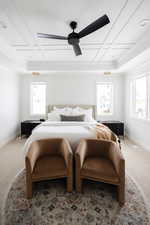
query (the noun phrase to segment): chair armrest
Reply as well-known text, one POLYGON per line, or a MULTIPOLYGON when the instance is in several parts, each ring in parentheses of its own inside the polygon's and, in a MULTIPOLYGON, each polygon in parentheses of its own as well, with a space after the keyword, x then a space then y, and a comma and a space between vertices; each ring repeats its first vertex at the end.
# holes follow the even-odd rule
POLYGON ((26 169, 27 169, 29 173, 32 173, 33 170, 36 162, 38 158, 40 155, 40 146, 37 144, 39 143, 33 142, 30 147, 25 158, 26 169))
POLYGON ((83 163, 85 159, 85 158, 87 155, 87 144, 85 140, 84 140, 80 141, 80 142, 75 153, 76 162, 77 162, 79 168, 77 169, 81 169, 83 165, 83 163))
POLYGON ((112 141, 113 141, 118 144, 118 145, 121 150, 121 142, 119 138, 116 134, 112 132, 112 141))
POLYGON ((121 151, 118 145, 114 143, 111 143, 109 151, 109 156, 112 161, 116 171, 120 178, 123 179, 125 178, 125 160, 121 151))
POLYGON ((72 150, 69 143, 66 139, 63 139, 62 144, 61 142, 60 150, 61 154, 65 160, 66 165, 68 168, 73 165, 72 164, 73 155, 72 150))

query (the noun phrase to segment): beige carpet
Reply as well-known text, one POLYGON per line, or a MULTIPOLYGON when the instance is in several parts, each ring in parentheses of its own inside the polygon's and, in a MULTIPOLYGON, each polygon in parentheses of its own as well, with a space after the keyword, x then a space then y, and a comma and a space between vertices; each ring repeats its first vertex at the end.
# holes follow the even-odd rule
MULTIPOLYGON (((128 173, 132 176, 139 185, 143 191, 147 200, 149 205, 150 201, 150 152, 147 151, 138 146, 135 145, 130 141, 126 139, 122 141, 122 149, 124 153, 124 155, 126 159, 126 169, 128 173)), ((0 149, 0 210, 1 210, 3 203, 9 187, 16 174, 24 167, 24 157, 23 153, 22 148, 25 142, 25 138, 21 140, 17 139, 4 147, 0 149)))

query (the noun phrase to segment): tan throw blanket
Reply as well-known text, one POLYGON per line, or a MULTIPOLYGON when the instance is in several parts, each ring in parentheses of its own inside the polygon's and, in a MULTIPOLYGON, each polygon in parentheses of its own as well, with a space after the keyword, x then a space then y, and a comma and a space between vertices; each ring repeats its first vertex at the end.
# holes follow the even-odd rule
POLYGON ((96 127, 96 135, 97 139, 100 139, 113 141, 117 143, 118 145, 118 137, 106 126, 102 124, 98 124, 96 127))

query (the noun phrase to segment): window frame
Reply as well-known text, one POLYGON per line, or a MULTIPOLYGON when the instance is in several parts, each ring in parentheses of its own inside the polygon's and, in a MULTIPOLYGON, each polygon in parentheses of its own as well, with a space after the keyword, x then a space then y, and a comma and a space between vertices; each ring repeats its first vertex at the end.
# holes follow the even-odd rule
POLYGON ((114 83, 110 81, 104 81, 100 82, 96 82, 96 113, 99 118, 100 116, 103 117, 112 117, 114 114, 114 83), (112 86, 112 97, 111 95, 112 102, 111 113, 109 114, 99 114, 98 111, 98 85, 108 85, 108 84, 112 86))
POLYGON ((148 73, 147 78, 147 119, 150 123, 150 73, 148 73))
POLYGON ((47 90, 47 82, 39 81, 32 81, 30 84, 30 116, 45 116, 46 114, 46 104, 47 90), (32 85, 34 84, 38 85, 39 83, 41 85, 45 85, 45 113, 41 114, 37 113, 35 113, 37 114, 33 113, 33 104, 32 89, 32 85))
POLYGON ((145 121, 149 121, 150 123, 150 102, 149 104, 150 96, 150 73, 145 73, 141 75, 139 75, 135 77, 130 80, 130 87, 132 84, 132 92, 130 88, 130 113, 130 114, 133 119, 135 119, 145 121), (136 108, 136 80, 142 78, 145 77, 146 79, 146 110, 145 117, 141 118, 143 117, 138 117, 135 112, 136 108), (132 94, 133 96, 132 98, 131 96, 132 94))

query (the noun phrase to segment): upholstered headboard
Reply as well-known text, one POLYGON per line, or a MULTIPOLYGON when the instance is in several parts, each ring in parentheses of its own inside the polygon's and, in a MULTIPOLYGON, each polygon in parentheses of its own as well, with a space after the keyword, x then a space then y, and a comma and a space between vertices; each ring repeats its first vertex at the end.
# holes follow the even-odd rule
POLYGON ((52 111, 54 107, 61 108, 68 107, 73 108, 77 107, 77 106, 81 108, 86 109, 92 108, 93 110, 93 118, 96 119, 96 109, 95 105, 72 105, 68 104, 64 105, 65 104, 61 105, 48 105, 48 112, 51 112, 52 111))

